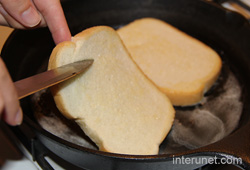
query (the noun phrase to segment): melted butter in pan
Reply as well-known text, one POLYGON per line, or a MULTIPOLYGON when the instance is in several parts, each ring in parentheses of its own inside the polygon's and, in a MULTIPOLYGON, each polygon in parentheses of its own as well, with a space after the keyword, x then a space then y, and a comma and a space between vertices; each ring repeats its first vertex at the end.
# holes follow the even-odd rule
MULTIPOLYGON (((181 152, 186 150, 198 148, 220 140, 232 132, 237 126, 242 112, 243 104, 241 101, 241 88, 234 74, 229 69, 224 66, 220 76, 216 83, 206 95, 202 103, 195 106, 180 108, 182 107, 176 107, 176 113, 175 120, 170 133, 162 143, 160 147, 160 154, 181 152)), ((34 104, 34 108, 35 116, 39 124, 47 131, 65 140, 87 148, 97 149, 96 145, 88 138, 76 123, 63 117, 57 109, 49 90, 48 89, 37 93, 31 97, 34 104)))

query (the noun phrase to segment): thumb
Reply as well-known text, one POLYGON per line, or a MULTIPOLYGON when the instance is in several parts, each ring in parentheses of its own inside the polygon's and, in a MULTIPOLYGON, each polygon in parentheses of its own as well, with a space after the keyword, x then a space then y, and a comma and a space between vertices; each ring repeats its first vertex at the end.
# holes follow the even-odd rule
POLYGON ((2 10, 0 11, 5 18, 8 22, 14 22, 9 18, 14 18, 15 20, 21 24, 26 27, 33 27, 37 25, 41 22, 41 17, 35 7, 33 3, 29 0, 0 0, 0 5, 2 6, 2 10), (10 21, 7 20, 10 19, 10 21), (7 16, 8 15, 10 16, 7 16))

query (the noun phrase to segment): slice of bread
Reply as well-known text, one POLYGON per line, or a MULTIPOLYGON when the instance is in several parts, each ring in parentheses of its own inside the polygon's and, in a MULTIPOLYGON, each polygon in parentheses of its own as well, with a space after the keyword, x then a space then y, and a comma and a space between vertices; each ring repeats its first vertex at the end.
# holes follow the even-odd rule
POLYGON ((51 89, 57 106, 61 113, 70 119, 74 119, 88 136, 96 143, 100 150, 109 152, 125 154, 145 155, 158 153, 159 145, 170 131, 174 118, 175 111, 170 101, 165 94, 160 91, 142 72, 129 55, 120 38, 115 30, 109 27, 103 26, 98 26, 87 29, 73 37, 71 42, 64 42, 56 46, 51 55, 49 63, 49 69, 51 69, 70 63, 86 59, 94 59, 94 63, 86 72, 56 86, 51 89))
POLYGON ((152 18, 144 18, 135 21, 121 28, 117 31, 131 55, 134 60, 142 70, 163 92, 167 94, 173 105, 180 106, 193 105, 201 101, 205 93, 213 84, 216 80, 220 72, 222 64, 221 59, 215 51, 203 43, 168 24, 160 20, 152 18))

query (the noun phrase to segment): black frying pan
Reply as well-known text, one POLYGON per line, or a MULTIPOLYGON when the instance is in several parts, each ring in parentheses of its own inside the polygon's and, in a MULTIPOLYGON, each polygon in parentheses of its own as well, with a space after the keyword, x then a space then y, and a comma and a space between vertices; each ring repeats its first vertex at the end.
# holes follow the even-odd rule
MULTIPOLYGON (((79 167, 90 169, 186 169, 192 169, 201 166, 193 164, 173 165, 173 157, 204 157, 204 156, 221 158, 230 157, 242 158, 243 162, 237 165, 245 169, 250 169, 250 62, 250 26, 247 20, 238 14, 224 9, 219 6, 204 1, 192 0, 136 0, 132 1, 120 0, 82 0, 76 1, 64 0, 62 3, 69 26, 73 35, 81 31, 86 28, 97 25, 108 25, 116 28, 128 23, 138 18, 147 17, 154 17, 164 20, 178 28, 202 41, 218 51, 222 51, 226 55, 224 56, 230 68, 236 75, 241 84, 243 92, 243 98, 244 106, 242 115, 239 126, 232 134, 213 144, 204 147, 175 154, 165 154, 149 156, 121 155, 92 150, 74 144, 61 139, 53 135, 42 129, 34 119, 30 98, 26 98, 21 101, 24 112, 24 123, 34 131, 38 140, 42 143, 50 150, 60 157, 79 167)), ((43 63, 47 62, 51 52, 55 45, 48 30, 46 28, 30 31, 16 31, 10 36, 3 49, 2 56, 7 66, 14 81, 36 74, 38 69, 43 63)))

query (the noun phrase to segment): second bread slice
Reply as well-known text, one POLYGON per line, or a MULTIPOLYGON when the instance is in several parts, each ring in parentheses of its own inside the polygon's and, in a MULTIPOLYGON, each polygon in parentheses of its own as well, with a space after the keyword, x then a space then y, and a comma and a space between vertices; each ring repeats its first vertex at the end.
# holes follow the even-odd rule
POLYGON ((134 60, 142 70, 170 99, 173 105, 180 106, 193 105, 201 101, 205 92, 213 85, 219 75, 222 63, 220 58, 215 51, 203 43, 168 24, 160 20, 152 18, 144 18, 135 21, 119 29, 118 32, 131 55, 134 60))

